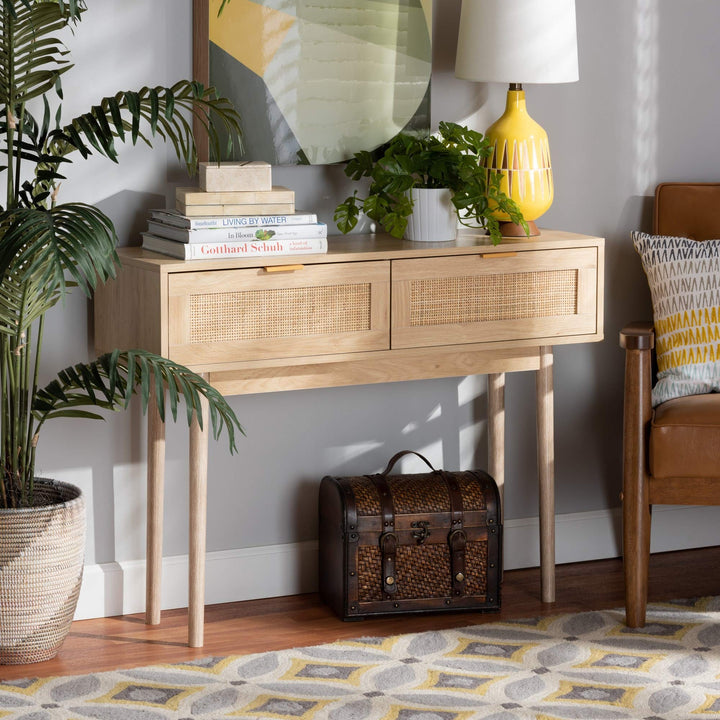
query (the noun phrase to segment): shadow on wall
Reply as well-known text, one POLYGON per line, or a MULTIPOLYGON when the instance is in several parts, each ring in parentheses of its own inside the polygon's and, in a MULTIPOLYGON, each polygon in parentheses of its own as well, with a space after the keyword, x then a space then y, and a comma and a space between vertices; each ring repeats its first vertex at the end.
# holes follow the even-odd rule
MULTIPOLYGON (((619 496, 622 484, 622 427, 624 354, 618 343, 619 332, 624 325, 633 320, 648 319, 652 316, 649 292, 640 260, 633 247, 630 234, 635 229, 651 231, 653 198, 642 195, 635 195, 624 201, 619 211, 608 222, 606 245, 604 342, 588 345, 556 346, 555 353, 556 432, 555 436, 557 513, 562 514, 576 512, 578 508, 612 509, 620 506, 619 496)), ((619 543, 621 529, 617 525, 615 533, 619 543)))
MULTIPOLYGON (((347 427, 347 435, 335 446, 324 450, 325 462, 321 474, 316 477, 303 477, 294 488, 293 516, 294 536, 303 539, 315 539, 317 535, 317 502, 319 485, 322 475, 345 476, 360 476, 383 471, 393 455, 402 450, 414 450, 425 456, 434 467, 451 470, 487 468, 487 397, 484 377, 478 376, 471 379, 477 382, 472 388, 462 388, 469 379, 452 379, 436 382, 456 385, 455 401, 449 401, 447 392, 402 403, 395 421, 383 437, 373 436, 372 416, 359 421, 366 426, 367 432, 361 437, 358 432, 357 419, 352 420, 353 409, 343 411, 344 418, 341 427, 347 427), (438 402, 437 397, 447 398, 438 402)), ((411 474, 428 472, 427 466, 418 458, 408 455, 393 466, 392 474, 411 474)), ((379 406, 375 411, 387 418, 388 411, 379 406)), ((405 388, 404 384, 393 384, 402 392, 405 388)), ((388 391, 383 393, 384 397, 395 397, 388 391)))
POLYGON ((138 246, 142 243, 140 233, 147 230, 147 222, 150 210, 166 207, 166 196, 158 194, 145 193, 129 190, 123 190, 94 204, 113 221, 118 238, 118 246, 138 246))
MULTIPOLYGON (((88 546, 88 561, 100 563, 114 560, 116 555, 114 483, 118 469, 144 461, 144 423, 138 403, 133 403, 123 419, 120 413, 105 413, 106 422, 83 419, 70 419, 49 423, 43 428, 38 448, 38 468, 49 467, 52 476, 81 486, 88 498, 89 509, 88 546)), ((95 357, 93 331, 93 305, 80 290, 75 290, 60 304, 51 310, 46 323, 41 384, 49 383, 63 367, 80 362, 86 362, 95 357)), ((124 190, 94 204, 115 223, 119 245, 140 244, 140 231, 145 230, 149 209, 165 206, 165 196, 124 190)))
POLYGON ((606 253, 606 268, 605 341, 591 354, 597 370, 590 376, 594 379, 594 386, 590 388, 590 397, 595 398, 587 409, 588 421, 595 428, 589 432, 604 432, 607 436, 595 447, 606 450, 592 459, 601 469, 601 476, 608 479, 604 486, 606 507, 611 508, 620 506, 619 494, 622 484, 621 458, 622 454, 622 417, 624 374, 624 353, 619 344, 619 332, 627 323, 637 320, 646 320, 653 317, 648 287, 640 259, 634 249, 630 235, 633 229, 652 231, 653 196, 632 196, 626 202, 618 218, 616 230, 613 234, 617 239, 612 244, 612 252, 606 253), (618 388, 618 392, 608 394, 603 384, 607 376, 603 368, 613 368, 614 386, 618 388))
MULTIPOLYGON (((586 402, 562 401, 565 426, 555 435, 559 485, 568 484, 558 488, 558 496, 571 507, 582 503, 573 484, 591 469, 603 481, 601 489, 605 508, 620 507, 619 495, 622 485, 622 426, 624 367, 624 352, 619 346, 619 332, 628 322, 652 318, 650 296, 641 263, 634 249, 630 235, 633 230, 652 231, 653 190, 658 179, 659 95, 659 53, 660 5, 652 0, 635 0, 627 9, 627 19, 631 21, 632 50, 630 71, 626 75, 632 79, 632 97, 625 182, 631 193, 605 231, 606 243, 604 342, 590 348, 559 349, 556 358, 557 376, 564 379, 558 387, 559 398, 567 382, 569 387, 584 388, 586 402), (593 367, 575 365, 583 357, 593 367), (586 447, 591 454, 578 452, 576 447, 586 447)), ((619 513, 614 516, 617 543, 620 548, 621 518, 619 513)), ((580 13, 580 20, 590 17, 586 10, 580 13)), ((581 67, 581 84, 585 74, 581 67)))
POLYGON ((461 4, 458 0, 435 0, 433 7, 433 69, 431 85, 431 107, 432 129, 436 131, 439 121, 453 119, 442 113, 447 113, 447 108, 451 109, 453 118, 468 118, 485 105, 488 97, 488 85, 484 83, 476 83, 456 78, 454 73, 461 4))
POLYGON ((652 218, 654 202, 654 196, 632 196, 626 202, 618 219, 616 235, 619 239, 614 246, 613 252, 607 259, 606 275, 612 282, 607 284, 607 289, 612 301, 607 303, 606 334, 616 346, 619 332, 629 321, 652 318, 649 289, 640 259, 634 248, 630 234, 633 230, 652 231, 652 218), (628 307, 633 308, 632 313, 641 313, 639 317, 628 317, 628 307))
MULTIPOLYGON (((613 252, 607 254, 606 277, 611 279, 611 283, 606 283, 606 296, 605 341, 594 355, 598 370, 593 375, 598 381, 592 391, 592 397, 596 398, 591 411, 596 428, 606 428, 606 438, 597 446, 607 450, 591 460, 601 466, 601 475, 608 480, 604 485, 606 508, 621 507, 620 493, 622 488, 622 441, 624 366, 625 355, 619 344, 619 332, 628 323, 637 320, 647 320, 653 318, 649 291, 641 262, 634 248, 630 234, 632 230, 652 231, 653 196, 632 196, 626 202, 618 219, 615 235, 618 239, 613 248, 613 252), (607 396, 601 384, 601 365, 613 367, 619 392, 607 396)), ((618 549, 622 547, 622 516, 619 512, 612 515, 613 528, 618 549)))
MULTIPOLYGON (((52 467, 52 476, 80 485, 87 496, 89 505, 88 550, 90 562, 101 563, 116 559, 115 533, 117 504, 116 493, 144 511, 144 486, 114 489, 115 482, 122 482, 128 468, 145 461, 145 422, 138 402, 133 402, 125 413, 104 413, 105 421, 74 419, 48 423, 43 429, 38 448, 39 467, 46 465, 52 467)), ((41 383, 49 382, 64 366, 94 359, 93 306, 81 291, 77 290, 48 314, 41 383)), ((146 229, 149 209, 165 206, 165 195, 123 190, 94 204, 114 222, 120 245, 140 245, 140 232, 146 229)))

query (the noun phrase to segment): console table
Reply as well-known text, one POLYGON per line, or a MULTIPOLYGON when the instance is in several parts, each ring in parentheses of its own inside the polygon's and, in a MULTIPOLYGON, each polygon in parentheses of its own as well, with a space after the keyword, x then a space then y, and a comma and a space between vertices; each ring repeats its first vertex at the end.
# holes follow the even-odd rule
MULTIPOLYGON (((143 348, 184 364, 200 374, 225 395, 483 374, 488 374, 489 471, 502 490, 504 479, 504 373, 531 370, 537 372, 537 411, 541 573, 543 602, 555 601, 553 408, 552 345, 601 341, 603 334, 604 239, 545 229, 538 238, 505 239, 494 247, 486 236, 463 229, 455 242, 411 243, 383 235, 332 237, 328 254, 222 260, 181 261, 132 247, 119 250, 122 266, 117 278, 97 290, 95 298, 95 347, 98 354, 117 348, 143 348)), ((208 422, 206 406, 201 431, 196 420, 190 429, 189 645, 196 648, 203 644, 208 422)), ((152 402, 148 420, 148 501, 146 622, 159 623, 162 543, 165 430, 152 402)))

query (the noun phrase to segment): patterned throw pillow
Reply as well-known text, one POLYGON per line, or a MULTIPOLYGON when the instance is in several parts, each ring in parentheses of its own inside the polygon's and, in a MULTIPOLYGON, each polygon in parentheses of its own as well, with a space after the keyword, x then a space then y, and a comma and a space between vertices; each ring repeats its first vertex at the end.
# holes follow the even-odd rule
POLYGON ((720 391, 720 240, 697 241, 682 237, 655 236, 640 232, 632 232, 633 244, 641 258, 648 280, 652 299, 658 368, 658 381, 652 390, 652 404, 655 406, 672 398, 720 391))

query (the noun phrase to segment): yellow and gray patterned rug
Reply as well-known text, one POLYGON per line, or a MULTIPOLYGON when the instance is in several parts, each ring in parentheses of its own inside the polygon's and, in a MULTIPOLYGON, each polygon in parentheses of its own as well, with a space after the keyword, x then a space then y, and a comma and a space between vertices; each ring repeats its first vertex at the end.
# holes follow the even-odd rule
POLYGON ((243 656, 215 657, 180 665, 165 665, 72 677, 0 682, 0 719, 5 720, 82 720, 90 717, 102 720, 218 720, 222 718, 293 720, 565 720, 591 719, 686 720, 720 717, 720 597, 651 605, 645 629, 628 630, 622 611, 591 612, 525 621, 493 622, 460 629, 340 642, 313 647, 243 656))

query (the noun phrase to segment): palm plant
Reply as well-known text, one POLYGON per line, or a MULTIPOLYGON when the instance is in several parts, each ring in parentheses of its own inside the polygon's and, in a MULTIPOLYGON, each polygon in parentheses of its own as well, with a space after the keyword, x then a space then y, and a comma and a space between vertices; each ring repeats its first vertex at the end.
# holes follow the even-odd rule
POLYGON ((180 365, 143 350, 115 351, 93 361, 68 367, 45 387, 38 385, 45 314, 76 286, 90 298, 97 284, 114 277, 118 264, 116 232, 110 219, 97 208, 83 203, 58 203, 57 196, 64 166, 78 156, 85 158, 94 153, 117 162, 116 142, 148 143, 158 138, 170 142, 191 173, 198 163, 190 118, 198 117, 207 131, 216 157, 220 157, 218 127, 231 141, 240 139, 239 117, 227 100, 216 97, 213 90, 185 80, 170 87, 152 87, 103 98, 87 112, 69 121, 62 121, 62 76, 71 69, 67 49, 57 36, 68 27, 79 25, 86 8, 85 0, 2 0, 0 48, 0 145, 7 188, 5 204, 0 211, 0 508, 32 506, 35 453, 39 435, 45 421, 60 417, 101 418, 96 409, 118 410, 126 407, 134 393, 140 396, 144 413, 153 394, 161 417, 165 419, 165 388, 171 416, 176 420, 180 399, 186 403, 188 423, 195 413, 200 421, 201 396, 207 398, 214 437, 226 430, 231 452, 235 451, 235 430, 243 431, 223 397, 200 377, 180 365))

